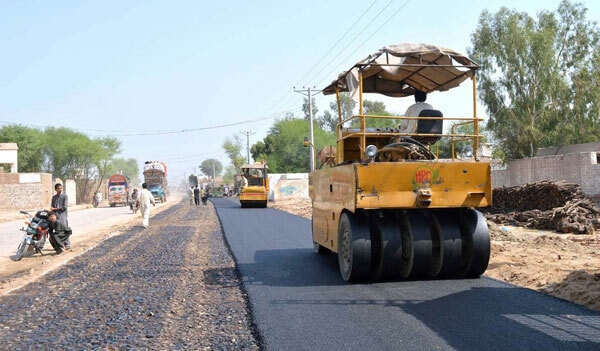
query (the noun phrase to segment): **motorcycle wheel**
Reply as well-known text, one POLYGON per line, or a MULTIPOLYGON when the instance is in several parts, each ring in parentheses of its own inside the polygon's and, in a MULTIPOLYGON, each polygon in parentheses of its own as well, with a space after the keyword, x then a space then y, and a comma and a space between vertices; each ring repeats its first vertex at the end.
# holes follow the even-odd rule
POLYGON ((25 239, 24 241, 23 239, 17 249, 16 255, 15 256, 15 260, 18 261, 22 258, 29 249, 30 245, 26 243, 25 239))

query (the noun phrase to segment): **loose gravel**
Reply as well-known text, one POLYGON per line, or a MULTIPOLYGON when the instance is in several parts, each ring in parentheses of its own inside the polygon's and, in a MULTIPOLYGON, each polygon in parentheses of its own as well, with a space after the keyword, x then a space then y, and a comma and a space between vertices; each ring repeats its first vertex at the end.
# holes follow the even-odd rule
POLYGON ((135 227, 123 234, 109 238, 93 249, 38 280, 8 294, 0 297, 0 345, 7 350, 35 350, 50 349, 73 350, 261 350, 261 343, 247 306, 246 296, 229 250, 224 240, 213 206, 189 206, 185 201, 153 217, 148 228, 135 227))

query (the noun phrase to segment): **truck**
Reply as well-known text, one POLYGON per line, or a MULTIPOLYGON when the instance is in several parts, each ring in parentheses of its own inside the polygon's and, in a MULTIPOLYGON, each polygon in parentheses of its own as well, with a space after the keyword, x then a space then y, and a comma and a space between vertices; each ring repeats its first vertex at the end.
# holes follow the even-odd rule
POLYGON ((239 194, 239 200, 242 208, 251 207, 259 207, 266 208, 269 194, 269 182, 267 172, 268 166, 264 163, 258 163, 254 164, 246 164, 241 167, 242 172, 245 180, 239 194))
POLYGON ((335 156, 331 163, 309 172, 309 194, 312 201, 312 237, 314 250, 316 254, 336 253, 340 275, 346 282, 389 280, 450 278, 478 278, 487 268, 490 256, 490 241, 489 230, 484 217, 476 208, 490 207, 492 203, 491 167, 489 161, 479 159, 480 120, 476 113, 476 72, 479 66, 466 56, 453 50, 429 44, 403 43, 385 47, 355 64, 323 89, 323 95, 335 95, 339 107, 341 94, 346 93, 358 100, 358 115, 343 118, 340 108, 337 118, 335 156), (472 108, 472 116, 444 116, 441 110, 425 109, 416 116, 383 116, 364 113, 363 97, 368 94, 378 94, 395 98, 412 97, 421 93, 442 93, 457 87, 469 79, 472 86, 471 98, 463 104, 472 108), (450 156, 439 158, 437 144, 443 137, 451 146, 450 156), (473 151, 459 156, 455 155, 456 142, 468 143, 473 151), (417 121, 411 129, 402 127, 401 121, 417 121), (461 124, 470 132, 455 130, 461 124), (386 127, 381 127, 383 121, 389 122, 386 127))
POLYGON ((115 174, 109 177, 108 186, 108 202, 110 207, 114 207, 118 205, 128 206, 129 192, 128 181, 127 177, 121 174, 115 174))
POLYGON ((151 192, 155 200, 155 201, 166 202, 167 200, 167 167, 165 163, 160 161, 146 161, 144 164, 143 173, 144 181, 147 185, 148 190, 151 192))
POLYGON ((199 186, 198 177, 198 176, 194 174, 190 174, 188 178, 188 184, 190 188, 194 188, 199 186))

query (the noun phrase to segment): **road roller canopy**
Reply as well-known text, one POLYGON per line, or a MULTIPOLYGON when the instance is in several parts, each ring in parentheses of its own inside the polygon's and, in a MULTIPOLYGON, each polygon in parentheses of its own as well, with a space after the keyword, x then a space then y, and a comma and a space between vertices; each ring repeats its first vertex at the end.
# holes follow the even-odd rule
POLYGON ((355 64, 350 70, 342 72, 332 83, 323 89, 323 95, 335 94, 337 89, 340 92, 349 92, 351 96, 355 97, 359 89, 359 74, 362 73, 363 93, 376 93, 394 97, 402 97, 414 95, 415 89, 428 93, 435 91, 445 91, 455 87, 468 78, 473 77, 478 65, 464 55, 450 49, 428 44, 400 43, 402 44, 386 46, 355 64))

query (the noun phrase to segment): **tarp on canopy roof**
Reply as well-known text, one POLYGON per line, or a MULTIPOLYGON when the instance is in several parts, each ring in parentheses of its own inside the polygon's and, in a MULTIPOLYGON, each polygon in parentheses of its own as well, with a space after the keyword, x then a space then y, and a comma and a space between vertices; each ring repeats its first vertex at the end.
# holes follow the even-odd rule
POLYGON ((348 91, 353 98, 358 95, 359 83, 359 70, 363 75, 363 93, 377 93, 393 97, 413 96, 415 89, 428 93, 434 91, 445 91, 456 87, 465 80, 473 76, 478 65, 464 55, 449 49, 427 44, 402 43, 395 45, 390 45, 383 48, 354 65, 350 70, 342 72, 332 83, 323 89, 324 95, 334 94, 337 88, 341 91, 348 91))

